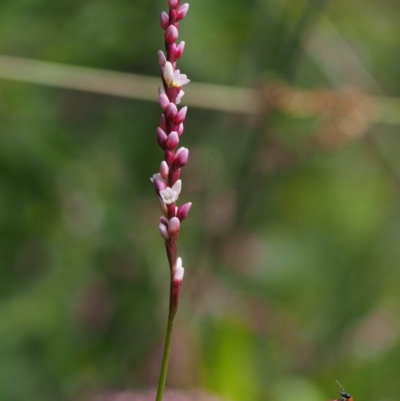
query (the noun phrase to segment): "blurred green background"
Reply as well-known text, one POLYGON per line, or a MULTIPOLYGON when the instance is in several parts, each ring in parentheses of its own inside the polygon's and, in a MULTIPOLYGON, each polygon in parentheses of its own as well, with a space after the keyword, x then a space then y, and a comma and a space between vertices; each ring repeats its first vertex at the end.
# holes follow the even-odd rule
MULTIPOLYGON (((193 201, 193 208, 180 233, 180 251, 186 271, 174 335, 168 385, 180 389, 201 388, 230 401, 325 401, 337 397, 336 378, 357 400, 398 401, 400 394, 400 287, 399 124, 370 124, 364 114, 343 135, 340 112, 322 103, 321 115, 300 117, 269 107, 257 120, 238 114, 189 108, 182 144, 190 149, 189 165, 184 169, 181 202, 193 201)), ((156 386, 166 323, 169 273, 163 243, 158 232, 158 203, 149 179, 163 158, 154 136, 160 113, 159 104, 0 79, 0 399, 5 401, 86 400, 105 390, 145 390, 156 386)), ((400 96, 400 8, 394 0, 307 0, 192 0, 187 18, 181 23, 180 36, 187 44, 179 66, 194 82, 254 87, 275 82, 311 91, 317 88, 341 89, 352 85, 373 96, 400 96)), ((159 13, 167 7, 163 0, 3 0, 0 4, 0 54, 154 76, 159 74, 156 54, 163 46, 163 34, 158 24, 159 13)))

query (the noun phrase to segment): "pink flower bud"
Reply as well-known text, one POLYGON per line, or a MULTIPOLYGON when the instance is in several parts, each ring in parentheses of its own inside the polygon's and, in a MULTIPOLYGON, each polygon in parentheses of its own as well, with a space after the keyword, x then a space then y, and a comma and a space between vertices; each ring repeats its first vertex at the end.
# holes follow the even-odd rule
POLYGON ((181 136, 183 134, 184 130, 184 125, 181 123, 178 128, 178 132, 177 130, 179 136, 181 136))
POLYGON ((176 169, 176 168, 180 168, 186 165, 188 161, 188 157, 189 151, 187 148, 183 147, 181 147, 177 152, 175 155, 175 159, 173 164, 173 168, 176 169))
POLYGON ((168 136, 166 141, 165 144, 166 147, 171 150, 175 149, 179 143, 179 137, 177 132, 176 131, 172 131, 168 136))
POLYGON ((174 121, 178 113, 176 105, 173 103, 169 103, 169 104, 165 110, 165 115, 166 119, 170 121, 174 121))
POLYGON ((160 223, 161 223, 167 227, 168 225, 168 219, 167 221, 166 217, 162 216, 161 215, 159 219, 160 223))
POLYGON ((160 16, 160 25, 162 29, 166 30, 168 28, 169 24, 169 17, 167 13, 163 11, 160 16))
POLYGON ((176 217, 172 217, 169 222, 168 225, 168 231, 171 236, 174 236, 178 234, 180 229, 180 220, 176 217))
POLYGON ((165 144, 165 142, 167 139, 167 135, 161 127, 158 127, 157 130, 157 141, 160 147, 163 148, 164 148, 165 144))
POLYGON ((178 38, 179 32, 178 34, 178 30, 174 25, 170 25, 166 30, 165 35, 165 39, 166 43, 170 45, 175 42, 178 38))
POLYGON ((160 66, 163 67, 165 64, 166 60, 165 53, 164 55, 163 51, 159 50, 158 53, 158 61, 160 66))
POLYGON ((170 102, 167 95, 165 93, 161 93, 159 96, 159 103, 163 111, 164 110, 165 110, 170 103, 170 102))
POLYGON ((182 55, 184 50, 185 44, 184 40, 183 42, 182 40, 176 48, 174 53, 175 57, 175 59, 179 59, 182 55))
POLYGON ((156 179, 153 180, 153 182, 157 195, 160 195, 160 191, 164 190, 168 187, 167 186, 162 180, 156 178, 156 179))
POLYGON ((161 235, 164 240, 168 240, 170 239, 170 235, 169 235, 167 227, 164 224, 160 223, 159 226, 159 230, 161 235))
POLYGON ((160 165, 160 169, 159 170, 161 177, 165 180, 167 180, 169 172, 169 168, 166 162, 167 161, 162 161, 160 165))
POLYGON ((184 3, 178 8, 176 18, 177 21, 181 20, 185 17, 187 13, 189 8, 189 4, 188 3, 184 3))
POLYGON ((187 111, 187 106, 185 106, 181 108, 177 114, 174 121, 176 125, 178 125, 182 123, 185 120, 187 111))
POLYGON ((172 63, 167 61, 164 66, 162 70, 164 80, 168 87, 171 84, 173 80, 173 75, 174 73, 172 63))
POLYGON ((170 8, 174 8, 178 6, 179 2, 179 0, 168 0, 168 4, 170 8))
POLYGON ((179 207, 177 211, 176 216, 181 222, 187 217, 193 203, 189 202, 179 207))

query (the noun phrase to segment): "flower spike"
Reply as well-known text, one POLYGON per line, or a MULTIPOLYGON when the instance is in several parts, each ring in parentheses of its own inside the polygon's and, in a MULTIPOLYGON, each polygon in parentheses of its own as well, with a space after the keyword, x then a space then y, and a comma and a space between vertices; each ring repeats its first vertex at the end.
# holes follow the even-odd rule
POLYGON ((157 142, 163 153, 163 157, 158 172, 151 177, 162 214, 159 223, 159 232, 164 241, 171 274, 169 312, 167 337, 157 393, 156 401, 162 401, 166 377, 172 325, 173 320, 177 312, 181 286, 184 275, 184 268, 182 264, 182 260, 178 255, 178 239, 182 224, 187 217, 192 205, 190 201, 181 206, 177 205, 182 188, 181 169, 187 164, 189 151, 186 147, 177 148, 182 139, 181 137, 184 132, 184 124, 187 114, 187 107, 178 107, 184 95, 182 87, 190 82, 186 74, 182 73, 177 67, 177 63, 183 55, 185 47, 185 42, 176 43, 179 37, 179 22, 186 17, 189 7, 188 3, 180 4, 182 0, 167 0, 168 10, 161 13, 160 18, 160 26, 164 30, 165 52, 158 50, 158 61, 163 86, 159 89, 158 98, 162 112, 159 124, 157 128, 157 142))

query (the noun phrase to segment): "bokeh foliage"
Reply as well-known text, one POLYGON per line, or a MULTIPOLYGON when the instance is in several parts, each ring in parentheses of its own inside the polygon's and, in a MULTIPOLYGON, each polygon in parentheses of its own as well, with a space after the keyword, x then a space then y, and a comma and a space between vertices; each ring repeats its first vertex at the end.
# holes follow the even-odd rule
MULTIPOLYGON (((190 108, 182 141, 190 150, 190 162, 183 175, 182 202, 193 201, 193 210, 181 230, 180 247, 186 270, 180 311, 177 317, 169 384, 181 388, 201 387, 230 400, 322 401, 335 397, 337 379, 359 399, 396 400, 400 394, 400 336, 399 313, 400 252, 399 161, 400 140, 398 126, 374 126, 340 146, 308 148, 309 140, 328 128, 317 118, 300 119, 272 110, 255 122, 242 116, 190 108)), ((0 399, 14 401, 82 399, 104 389, 144 389, 156 385, 167 310, 168 273, 163 244, 157 230, 158 204, 149 179, 162 159, 154 137, 160 111, 156 104, 0 80, 0 399)), ((380 92, 400 97, 400 61, 399 8, 396 1, 373 1, 193 0, 180 32, 187 48, 179 66, 193 81, 241 86, 277 79, 308 89, 333 86, 331 76, 307 50, 306 42, 332 26, 374 78, 380 92)), ((162 0, 106 1, 3 0, 0 5, 0 54, 152 75, 158 75, 156 51, 162 47, 162 35, 157 14, 166 7, 162 0)), ((338 88, 347 78, 345 69, 334 84, 338 88)))

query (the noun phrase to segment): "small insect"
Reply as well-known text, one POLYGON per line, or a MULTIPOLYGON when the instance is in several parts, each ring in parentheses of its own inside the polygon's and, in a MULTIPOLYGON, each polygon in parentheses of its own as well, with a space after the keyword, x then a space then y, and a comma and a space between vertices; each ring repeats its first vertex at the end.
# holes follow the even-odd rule
POLYGON ((340 389, 339 393, 341 396, 341 398, 339 399, 331 400, 334 401, 354 401, 352 396, 344 390, 343 386, 337 381, 336 381, 340 387, 340 389))

